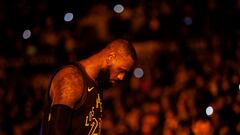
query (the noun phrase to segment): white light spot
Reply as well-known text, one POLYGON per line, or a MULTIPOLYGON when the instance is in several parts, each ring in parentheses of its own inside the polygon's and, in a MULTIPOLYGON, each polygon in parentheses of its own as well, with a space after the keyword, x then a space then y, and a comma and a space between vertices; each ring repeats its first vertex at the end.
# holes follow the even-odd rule
POLYGON ((64 21, 68 22, 72 21, 73 17, 73 14, 71 13, 66 13, 64 17, 64 21))
POLYGON ((240 83, 239 85, 239 91, 240 89, 240 83))
POLYGON ((117 13, 121 13, 125 10, 124 9, 123 5, 119 4, 118 4, 114 6, 113 10, 117 13))
POLYGON ((213 108, 210 106, 209 105, 206 109, 206 114, 209 116, 213 114, 213 108))
POLYGON ((144 73, 143 69, 139 68, 135 68, 134 71, 134 75, 136 78, 140 78, 143 77, 144 73))
POLYGON ((26 39, 30 38, 31 34, 31 31, 29 30, 25 30, 23 33, 23 38, 26 39))
POLYGON ((184 23, 189 26, 190 25, 192 25, 192 18, 190 17, 185 17, 184 19, 184 23))

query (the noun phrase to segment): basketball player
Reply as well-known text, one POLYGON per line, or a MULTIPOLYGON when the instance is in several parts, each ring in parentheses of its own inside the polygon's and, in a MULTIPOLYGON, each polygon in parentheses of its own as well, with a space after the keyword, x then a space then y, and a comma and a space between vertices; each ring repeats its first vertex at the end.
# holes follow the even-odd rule
POLYGON ((136 53, 134 47, 127 41, 122 39, 118 39, 111 42, 104 48, 99 52, 91 56, 72 65, 67 65, 58 70, 53 76, 50 83, 47 93, 45 101, 43 121, 43 135, 101 135, 102 119, 102 90, 107 88, 123 79, 126 73, 130 71, 137 59, 136 53))

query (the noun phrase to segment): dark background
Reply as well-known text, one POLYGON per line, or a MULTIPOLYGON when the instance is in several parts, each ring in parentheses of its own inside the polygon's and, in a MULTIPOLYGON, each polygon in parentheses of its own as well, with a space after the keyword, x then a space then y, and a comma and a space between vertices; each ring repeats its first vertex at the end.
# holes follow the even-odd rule
POLYGON ((239 88, 240 78, 240 0, 158 0, 90 0, 62 0, 58 1, 36 0, 32 1, 28 0, 0 0, 0 135, 36 135, 41 133, 41 123, 43 99, 48 83, 50 75, 60 66, 85 58, 102 48, 110 41, 117 38, 124 38, 132 42, 136 48, 139 58, 137 67, 143 68, 144 74, 143 78, 136 78, 133 74, 129 74, 121 86, 104 91, 104 107, 103 130, 104 135, 123 135, 127 134, 152 135, 199 134, 199 130, 207 134, 230 135, 240 134, 240 92, 239 88), (124 5, 124 11, 119 14, 112 10, 116 4, 124 5), (74 17, 72 21, 66 23, 63 18, 67 12, 73 13, 74 17), (212 116, 207 116, 205 110, 210 105, 214 110, 212 116), (30 38, 24 40, 23 35, 24 30, 31 30, 30 38))

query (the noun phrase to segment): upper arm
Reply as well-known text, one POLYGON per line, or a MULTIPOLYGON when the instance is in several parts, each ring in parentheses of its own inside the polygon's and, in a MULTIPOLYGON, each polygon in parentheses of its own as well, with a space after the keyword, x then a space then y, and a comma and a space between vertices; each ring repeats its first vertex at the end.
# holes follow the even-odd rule
POLYGON ((64 68, 57 73, 52 82, 50 90, 50 94, 52 101, 52 105, 57 104, 63 104, 73 108, 76 102, 81 98, 83 91, 83 78, 81 74, 76 68, 70 66, 64 68))

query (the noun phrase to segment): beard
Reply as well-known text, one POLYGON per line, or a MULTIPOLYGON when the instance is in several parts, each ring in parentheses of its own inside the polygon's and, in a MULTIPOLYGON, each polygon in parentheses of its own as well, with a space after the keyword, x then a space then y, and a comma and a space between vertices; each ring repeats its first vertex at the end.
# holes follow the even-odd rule
POLYGON ((96 79, 99 87, 103 89, 110 89, 108 88, 112 87, 113 84, 110 82, 110 70, 108 69, 101 69, 96 79))

